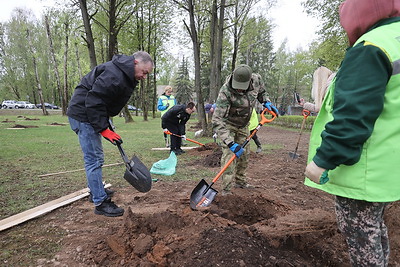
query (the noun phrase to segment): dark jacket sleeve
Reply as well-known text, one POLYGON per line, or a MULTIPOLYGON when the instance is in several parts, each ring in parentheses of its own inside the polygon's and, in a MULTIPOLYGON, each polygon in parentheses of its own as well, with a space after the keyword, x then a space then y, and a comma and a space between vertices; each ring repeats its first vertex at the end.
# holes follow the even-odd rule
POLYGON ((177 115, 179 111, 181 105, 175 105, 166 112, 162 117, 162 121, 169 122, 176 124, 178 123, 177 119, 177 115))
POLYGON ((371 135, 376 121, 383 109, 385 92, 387 84, 392 72, 392 66, 386 54, 379 48, 373 45, 367 45, 363 42, 348 50, 336 77, 334 92, 333 120, 325 125, 325 129, 321 134, 322 138, 322 142, 313 160, 318 166, 328 169, 333 169, 341 164, 350 165, 357 163, 360 157, 362 151, 363 145, 371 135))
POLYGON ((181 135, 185 135, 186 133, 186 124, 188 120, 189 120, 191 115, 185 112, 187 111, 183 110, 182 117, 179 123, 179 130, 181 134, 181 135))
POLYGON ((110 116, 116 116, 127 102, 132 94, 134 88, 132 84, 128 83, 124 73, 120 71, 117 67, 110 63, 96 78, 90 91, 88 91, 85 102, 86 112, 90 123, 97 132, 101 132, 110 126, 108 120, 110 116))

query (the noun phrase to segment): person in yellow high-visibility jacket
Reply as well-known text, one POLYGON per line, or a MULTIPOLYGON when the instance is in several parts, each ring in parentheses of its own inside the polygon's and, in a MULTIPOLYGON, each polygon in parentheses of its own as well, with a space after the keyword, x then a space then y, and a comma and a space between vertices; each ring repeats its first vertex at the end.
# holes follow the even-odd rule
MULTIPOLYGON (((171 108, 176 105, 176 100, 174 96, 172 95, 173 91, 172 87, 168 85, 164 88, 164 93, 159 97, 157 105, 157 109, 161 112, 161 117, 171 108)), ((164 132, 164 137, 166 145, 166 147, 169 147, 168 135, 165 133, 164 132)))
MULTIPOLYGON (((253 108, 249 124, 249 127, 250 133, 254 133, 253 132, 258 125, 259 123, 259 119, 256 110, 253 108)), ((256 154, 262 152, 262 148, 261 143, 258 138, 257 134, 254 134, 252 137, 252 138, 257 146, 256 154)))

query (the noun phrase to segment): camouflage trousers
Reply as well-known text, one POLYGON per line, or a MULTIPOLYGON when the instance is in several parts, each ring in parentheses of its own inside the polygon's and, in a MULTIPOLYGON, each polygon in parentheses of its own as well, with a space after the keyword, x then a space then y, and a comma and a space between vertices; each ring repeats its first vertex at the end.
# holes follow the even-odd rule
MULTIPOLYGON (((248 164, 248 159, 250 151, 249 147, 246 145, 245 151, 240 157, 235 159, 229 166, 225 171, 221 177, 222 181, 223 190, 230 191, 233 182, 239 185, 244 185, 247 183, 246 176, 246 172, 248 164)), ((228 125, 228 129, 232 138, 233 138, 235 142, 241 145, 245 142, 246 138, 250 135, 248 127, 239 128, 234 126, 228 125)), ((222 149, 221 166, 225 166, 230 159, 234 155, 227 145, 223 145, 222 149)))
POLYGON ((385 208, 389 203, 387 202, 370 202, 346 198, 337 196, 335 205, 337 218, 339 229, 345 237, 349 251, 350 259, 352 266, 388 266, 389 258, 389 250, 390 252, 387 228, 383 220, 383 216, 385 208))

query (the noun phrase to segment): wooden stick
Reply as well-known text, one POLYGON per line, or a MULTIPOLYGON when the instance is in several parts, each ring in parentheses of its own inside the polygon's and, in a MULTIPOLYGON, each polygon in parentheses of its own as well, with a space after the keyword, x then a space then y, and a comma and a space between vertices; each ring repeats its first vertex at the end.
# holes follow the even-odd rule
MULTIPOLYGON (((169 150, 171 149, 169 148, 163 147, 161 148, 151 148, 151 150, 155 151, 154 150, 160 151, 169 150)), ((188 146, 190 147, 181 147, 182 150, 188 150, 193 149, 198 147, 192 147, 188 146)))
MULTIPOLYGON (((84 171, 85 170, 84 168, 82 169, 73 170, 60 172, 55 173, 51 173, 42 175, 38 175, 38 177, 44 177, 49 176, 62 174, 76 172, 80 171, 84 171)), ((115 163, 101 166, 104 167, 108 167, 112 166, 123 165, 124 163, 123 162, 119 163, 115 163)))
MULTIPOLYGON (((39 216, 49 212, 60 207, 64 206, 89 195, 89 189, 85 188, 70 194, 36 207, 25 211, 15 215, 9 217, 0 221, 0 232, 4 230, 39 216)), ((111 184, 106 184, 103 188, 107 188, 111 186, 111 184)))

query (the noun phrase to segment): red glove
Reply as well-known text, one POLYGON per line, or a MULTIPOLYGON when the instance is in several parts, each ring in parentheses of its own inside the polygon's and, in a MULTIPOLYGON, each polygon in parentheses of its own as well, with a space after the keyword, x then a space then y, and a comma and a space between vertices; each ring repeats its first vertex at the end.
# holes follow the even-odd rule
POLYGON ((100 133, 102 136, 116 146, 117 142, 122 143, 122 140, 120 136, 116 133, 108 129, 106 129, 100 133))

